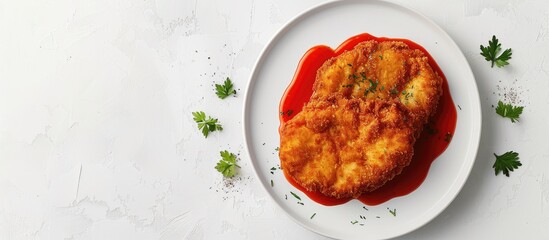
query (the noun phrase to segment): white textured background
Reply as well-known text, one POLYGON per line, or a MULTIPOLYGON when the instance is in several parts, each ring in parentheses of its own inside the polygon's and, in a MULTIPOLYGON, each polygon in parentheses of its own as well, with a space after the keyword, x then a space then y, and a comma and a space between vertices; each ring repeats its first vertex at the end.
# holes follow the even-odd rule
MULTIPOLYGON (((226 149, 244 155, 241 121, 243 94, 253 64, 268 41, 283 24, 304 10, 323 1, 293 1, 127 0, 57 0, 0 0, 0 239, 324 239, 296 225, 272 203, 256 180, 246 156, 240 159, 240 177, 227 182, 213 169, 221 151, 226 149), (191 112, 201 110, 220 119, 225 129, 204 139, 192 119, 191 112), (238 93, 236 98, 218 99, 213 90, 213 83, 221 83, 227 76, 234 80, 238 93)), ((549 58, 549 2, 516 0, 422 1, 413 2, 398 0, 401 4, 416 9, 432 19, 450 34, 464 52, 477 78, 483 110, 483 132, 477 160, 468 181, 454 202, 439 216, 430 223, 401 239, 549 239, 549 58), (504 48, 513 47, 512 63, 503 69, 491 69, 479 54, 479 44, 485 44, 493 34, 498 35, 504 48), (493 152, 500 154, 511 150, 519 152, 523 166, 507 177, 493 175, 493 152), (496 115, 492 106, 500 99, 526 106, 520 122, 515 124, 496 115)))

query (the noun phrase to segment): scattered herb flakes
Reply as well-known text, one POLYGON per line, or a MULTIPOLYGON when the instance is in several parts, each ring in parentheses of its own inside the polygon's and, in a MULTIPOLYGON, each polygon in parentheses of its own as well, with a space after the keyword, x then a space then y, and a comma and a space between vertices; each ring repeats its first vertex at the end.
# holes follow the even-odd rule
POLYGON ((463 109, 459 106, 461 105, 457 105, 460 111, 461 110, 463 109))
POLYGON ((311 215, 310 219, 313 219, 316 215, 316 213, 315 213, 311 215))
POLYGON ((285 194, 285 200, 289 199, 287 198, 287 194, 285 194))
POLYGON ((358 216, 361 218, 359 219, 364 219, 365 221, 366 217, 362 215, 358 216))
POLYGON ((360 74, 362 78, 363 81, 367 79, 366 74, 365 72, 361 72, 360 74))
POLYGON ((390 94, 394 95, 398 93, 398 90, 395 88, 394 88, 390 90, 390 94))
POLYGON ((301 199, 298 195, 291 191, 290 192, 292 196, 293 196, 300 201, 301 201, 301 199))
POLYGON ((198 129, 201 130, 206 139, 210 132, 219 131, 223 130, 222 126, 221 125, 218 121, 218 119, 215 119, 210 116, 206 116, 206 115, 203 111, 200 111, 196 112, 192 112, 193 118, 193 119, 197 124, 198 129))
POLYGON ((367 211, 368 211, 368 207, 367 209, 364 205, 363 208, 364 209, 367 211))
POLYGON ((374 93, 377 89, 377 87, 379 83, 376 79, 375 83, 372 79, 368 79, 368 80, 370 84, 370 86, 365 90, 364 95, 365 96, 369 95, 367 94, 370 93, 374 93))
POLYGON ((271 181, 270 179, 271 187, 274 187, 274 183, 272 179, 271 181))
POLYGON ((510 151, 498 156, 498 155, 494 153, 494 155, 496 158, 495 162, 493 166, 495 173, 496 176, 502 171, 505 176, 509 177, 509 175, 510 171, 514 171, 514 169, 518 169, 519 166, 523 166, 519 160, 519 154, 515 152, 511 151, 510 151))
POLYGON ((349 88, 353 87, 354 84, 345 84, 347 85, 342 85, 342 88, 349 88))
POLYGON ((291 116, 293 112, 293 110, 289 109, 291 110, 283 111, 282 111, 278 113, 282 116, 284 115, 291 116))
POLYGON ((364 226, 364 224, 362 223, 358 224, 361 226, 364 226))
POLYGON ((353 65, 348 63, 347 65, 350 67, 354 66, 353 65))
POLYGON ((305 205, 304 204, 303 202, 299 202, 298 200, 297 204, 301 205, 305 205))
POLYGON ((448 131, 445 135, 444 141, 449 142, 450 142, 452 138, 452 134, 449 132, 448 131))
POLYGON ((409 98, 412 97, 413 97, 413 93, 405 90, 404 91, 403 89, 402 94, 404 97, 407 102, 409 98))
POLYGON ((379 55, 380 60, 383 60, 383 56, 381 55, 379 55))
POLYGON ((513 123, 515 123, 519 118, 523 111, 524 107, 522 106, 513 106, 510 104, 505 104, 501 101, 499 101, 497 106, 495 110, 497 114, 503 117, 510 118, 513 123))
POLYGON ((498 54, 501 50, 501 45, 495 35, 494 34, 491 41, 489 41, 487 48, 480 44, 481 55, 484 56, 486 61, 491 61, 491 67, 493 68, 494 64, 498 67, 500 68, 505 66, 509 64, 508 62, 511 58, 512 54, 512 50, 513 49, 509 48, 502 52, 499 56, 497 56, 498 54))
POLYGON ((356 224, 359 222, 357 220, 353 220, 352 222, 351 220, 351 224, 355 225, 356 224))
POLYGON ((397 213, 396 210, 397 212, 396 208, 392 210, 388 208, 387 209, 391 215, 393 215, 395 218, 397 213))
POLYGON ((236 171, 235 167, 241 167, 236 164, 236 155, 225 150, 226 151, 221 151, 220 154, 222 158, 217 164, 215 167, 216 170, 223 174, 224 177, 232 177, 235 175, 236 171))
POLYGON ((375 217, 379 219, 380 217, 381 216, 377 216, 375 217))
POLYGON ((277 147, 276 146, 275 151, 279 151, 279 147, 277 147))
POLYGON ((216 90, 216 94, 220 99, 224 99, 232 94, 236 94, 236 90, 234 90, 232 81, 227 77, 223 85, 217 84, 215 84, 216 90))

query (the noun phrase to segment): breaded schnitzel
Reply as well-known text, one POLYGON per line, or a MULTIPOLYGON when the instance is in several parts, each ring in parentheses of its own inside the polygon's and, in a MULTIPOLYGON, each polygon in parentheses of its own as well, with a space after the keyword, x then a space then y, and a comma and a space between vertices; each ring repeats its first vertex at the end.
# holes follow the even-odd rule
MULTIPOLYGON (((393 99, 398 98, 409 109, 416 123, 421 126, 425 124, 430 116, 435 112, 442 90, 442 78, 438 76, 429 64, 428 59, 421 51, 411 49, 404 43, 395 41, 379 42, 373 40, 359 43, 355 48, 325 62, 323 66, 318 70, 313 93, 311 99, 321 98, 336 92, 342 93, 346 97, 369 99, 393 99)), ((421 131, 422 127, 417 128, 421 131)))
POLYGON ((374 100, 348 99, 339 94, 333 94, 326 98, 311 100, 296 116, 282 127, 280 154, 282 169, 288 173, 302 186, 309 190, 318 191, 326 195, 339 198, 348 197, 357 197, 364 192, 373 191, 401 172, 403 168, 409 164, 413 154, 413 144, 415 143, 414 128, 407 110, 398 100, 374 100))
POLYGON ((409 165, 413 155, 413 147, 422 130, 424 125, 435 111, 442 92, 442 79, 430 66, 427 58, 421 51, 410 49, 406 44, 396 41, 379 42, 373 40, 360 43, 354 48, 326 61, 317 73, 311 98, 299 113, 280 127, 281 142, 279 154, 283 170, 299 184, 311 191, 318 191, 328 196, 339 198, 359 196, 363 193, 375 190, 402 172, 403 168, 409 165))

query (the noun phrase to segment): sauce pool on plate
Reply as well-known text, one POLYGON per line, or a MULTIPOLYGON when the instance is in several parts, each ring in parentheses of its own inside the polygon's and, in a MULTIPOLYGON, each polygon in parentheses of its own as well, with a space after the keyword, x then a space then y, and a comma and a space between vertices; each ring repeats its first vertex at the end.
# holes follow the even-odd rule
MULTIPOLYGON (((410 40, 404 39, 377 37, 364 33, 348 39, 334 50, 327 46, 322 45, 316 46, 308 50, 300 61, 292 81, 284 93, 279 106, 281 126, 296 115, 309 100, 313 92, 313 85, 315 81, 317 70, 323 65, 325 61, 355 47, 358 43, 370 40, 375 40, 379 42, 388 41, 402 41, 412 49, 418 49, 428 57, 430 66, 443 78, 443 94, 440 98, 436 113, 425 127, 421 135, 414 146, 414 155, 410 164, 400 174, 380 188, 372 192, 363 194, 357 199, 367 205, 378 205, 396 197, 407 195, 417 189, 425 179, 432 163, 438 156, 444 152, 450 142, 455 130, 457 118, 456 108, 451 97, 447 81, 439 66, 424 48, 410 40)), ((351 198, 339 199, 326 196, 320 193, 306 190, 298 184, 289 176, 285 174, 287 181, 317 203, 328 206, 340 205, 352 200, 351 198)))

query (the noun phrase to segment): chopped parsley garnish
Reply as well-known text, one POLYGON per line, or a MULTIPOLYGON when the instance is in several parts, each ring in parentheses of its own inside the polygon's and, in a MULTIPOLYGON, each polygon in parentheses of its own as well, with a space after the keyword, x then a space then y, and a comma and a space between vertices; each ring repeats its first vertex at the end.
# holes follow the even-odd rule
POLYGON ((279 151, 279 147, 277 147, 276 146, 275 151, 279 151))
POLYGON ((492 39, 489 43, 487 47, 480 45, 481 55, 484 56, 486 61, 491 61, 491 67, 493 68, 494 64, 498 67, 503 67, 509 64, 508 62, 511 58, 512 54, 512 50, 513 49, 509 48, 502 52, 499 56, 497 56, 498 54, 501 50, 501 45, 495 35, 493 35, 492 39))
POLYGON ((402 96, 403 94, 405 99, 407 102, 409 98, 412 97, 413 97, 413 93, 412 92, 408 92, 405 90, 402 91, 402 96))
POLYGON ((356 224, 359 222, 357 220, 353 220, 352 222, 351 220, 351 224, 355 225, 356 224))
POLYGON ((390 214, 392 214, 395 218, 396 216, 397 212, 396 214, 396 209, 390 210, 392 209, 386 208, 388 209, 390 214))
POLYGON ((197 112, 192 112, 193 118, 193 120, 197 123, 198 129, 202 131, 203 135, 207 138, 210 132, 219 131, 223 130, 222 126, 218 123, 218 119, 215 119, 209 116, 207 117, 205 113, 201 111, 197 112))
POLYGON ((291 110, 288 110, 284 112, 283 111, 278 113, 281 115, 285 115, 286 113, 287 116, 291 116, 293 114, 293 110, 289 109, 291 110))
POLYGON ((296 194, 290 191, 291 195, 292 195, 297 199, 300 201, 301 201, 301 198, 296 194))
POLYGON ((379 55, 380 60, 383 60, 383 56, 381 55, 379 55))
POLYGON ((359 216, 360 218, 365 220, 367 218, 365 216, 361 215, 359 216))
POLYGON ((297 202, 297 204, 301 205, 305 205, 304 204, 303 202, 297 202))
POLYGON ((274 187, 274 183, 272 179, 271 181, 270 179, 271 187, 274 187))
POLYGON ((226 151, 221 151, 220 154, 222 158, 217 164, 214 168, 221 173, 226 177, 232 177, 235 175, 236 171, 235 167, 241 167, 236 164, 236 155, 225 150, 226 151))
POLYGON ((495 110, 496 110, 496 113, 503 117, 505 117, 510 118, 513 123, 514 123, 519 120, 520 115, 523 111, 524 107, 522 106, 513 106, 510 104, 505 104, 501 101, 499 101, 497 106, 495 110))
POLYGON ((508 177, 509 177, 509 175, 510 171, 514 171, 514 169, 518 169, 519 166, 523 166, 519 160, 519 154, 515 152, 511 151, 509 151, 499 156, 494 153, 496 160, 493 166, 495 173, 496 176, 501 172, 508 177))
POLYGON ((367 96, 369 92, 370 93, 374 93, 377 89, 377 87, 379 83, 376 79, 375 83, 372 79, 368 79, 368 80, 370 84, 369 88, 366 89, 364 93, 364 96, 367 96))
POLYGON ((232 81, 227 76, 227 79, 225 80, 223 85, 217 84, 215 84, 216 90, 216 94, 220 99, 224 99, 232 94, 236 94, 236 90, 234 90, 232 81))
POLYGON ((393 95, 398 93, 398 90, 395 88, 394 88, 390 90, 390 94, 392 94, 393 95))
POLYGON ((316 213, 315 213, 311 215, 310 219, 313 219, 316 215, 316 213))
POLYGON ((354 80, 358 79, 358 76, 357 75, 353 73, 354 74, 349 75, 348 78, 351 79, 352 78, 354 80))

